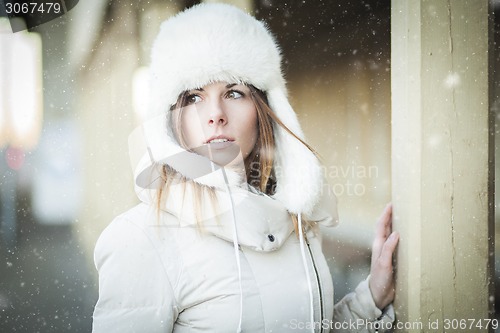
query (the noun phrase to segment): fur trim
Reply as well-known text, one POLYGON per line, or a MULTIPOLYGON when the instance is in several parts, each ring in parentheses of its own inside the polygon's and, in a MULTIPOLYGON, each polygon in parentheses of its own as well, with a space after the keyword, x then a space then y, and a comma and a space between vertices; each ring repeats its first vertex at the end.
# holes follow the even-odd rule
MULTIPOLYGON (((150 69, 150 117, 163 117, 182 92, 216 82, 244 83, 251 84, 266 94, 271 108, 282 122, 295 134, 303 139, 303 134, 296 115, 288 101, 285 82, 281 69, 281 57, 280 50, 272 35, 263 23, 233 6, 222 4, 200 4, 180 13, 163 23, 153 46, 150 69)), ((311 214, 320 197, 322 186, 321 170, 316 156, 295 138, 275 123, 274 127, 276 146, 274 166, 278 184, 274 197, 282 202, 290 213, 311 214)), ((151 160, 150 167, 155 163, 167 163, 187 177, 186 170, 175 166, 172 156, 181 153, 182 149, 173 138, 172 131, 161 120, 147 129, 143 131, 149 138, 147 144, 151 160)), ((136 183, 142 174, 152 171, 142 165, 135 169, 136 183)), ((212 177, 207 178, 192 178, 201 184, 213 185, 212 177)), ((192 154, 185 151, 181 154, 192 154)))
POLYGON ((163 23, 152 49, 151 60, 151 87, 152 95, 150 111, 154 114, 167 111, 183 91, 202 87, 210 83, 221 81, 232 83, 242 82, 251 83, 263 92, 278 87, 285 91, 285 84, 281 71, 281 58, 280 51, 272 36, 264 24, 233 6, 221 4, 200 4, 180 13, 163 23))
MULTIPOLYGON (((310 214, 317 203, 321 194, 322 186, 322 178, 321 169, 317 157, 305 146, 281 127, 282 126, 274 126, 275 138, 275 158, 274 167, 277 178, 277 187, 274 197, 283 202, 289 211, 296 214, 310 214)), ((268 99, 270 107, 287 127, 300 138, 304 140, 304 136, 295 113, 289 103, 288 100, 281 89, 276 88, 268 91, 268 99)))

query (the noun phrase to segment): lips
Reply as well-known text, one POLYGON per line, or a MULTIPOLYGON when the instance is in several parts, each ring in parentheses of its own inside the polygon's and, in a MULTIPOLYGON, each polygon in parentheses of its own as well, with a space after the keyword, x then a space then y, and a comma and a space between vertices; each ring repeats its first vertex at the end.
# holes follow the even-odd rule
POLYGON ((235 140, 231 138, 223 135, 218 135, 220 136, 214 136, 208 139, 205 143, 206 144, 216 144, 228 142, 232 142, 235 140))
POLYGON ((214 139, 212 140, 211 140, 207 143, 218 143, 227 142, 230 140, 226 139, 214 139))

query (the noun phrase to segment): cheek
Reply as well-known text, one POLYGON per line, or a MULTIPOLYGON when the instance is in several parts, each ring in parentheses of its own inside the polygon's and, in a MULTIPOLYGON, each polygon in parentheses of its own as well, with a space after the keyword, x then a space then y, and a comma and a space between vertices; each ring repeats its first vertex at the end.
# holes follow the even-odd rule
POLYGON ((203 141, 203 132, 200 124, 200 120, 196 112, 191 112, 186 110, 182 115, 180 130, 184 141, 188 149, 195 148, 201 145, 203 141))
POLYGON ((256 144, 258 136, 258 122, 256 117, 253 122, 253 125, 251 131, 251 138, 252 148, 256 144))
POLYGON ((243 126, 242 133, 245 133, 244 147, 242 147, 242 151, 245 157, 249 155, 254 148, 257 141, 258 135, 258 125, 257 114, 255 110, 251 113, 250 113, 248 117, 244 117, 246 118, 242 121, 243 126))

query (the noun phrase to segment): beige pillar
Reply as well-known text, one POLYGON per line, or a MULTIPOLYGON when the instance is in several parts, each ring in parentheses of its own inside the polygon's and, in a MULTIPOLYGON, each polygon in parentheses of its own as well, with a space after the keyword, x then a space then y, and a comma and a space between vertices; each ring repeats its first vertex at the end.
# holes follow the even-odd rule
POLYGON ((463 331, 463 322, 470 332, 483 332, 492 307, 491 280, 493 256, 493 156, 488 87, 488 37, 489 31, 488 0, 392 0, 392 156, 394 227, 402 234, 397 256, 397 293, 395 303, 397 317, 401 324, 421 323, 410 328, 396 330, 400 332, 445 332, 463 331), (450 320, 450 328, 445 328, 446 320, 450 320), (479 319, 482 329, 477 326, 479 319))

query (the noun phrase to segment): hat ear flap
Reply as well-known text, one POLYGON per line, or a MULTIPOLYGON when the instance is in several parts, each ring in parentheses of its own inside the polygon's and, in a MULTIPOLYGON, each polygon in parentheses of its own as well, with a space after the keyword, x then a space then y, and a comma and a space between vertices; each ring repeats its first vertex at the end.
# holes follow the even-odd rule
MULTIPOLYGON (((275 151, 274 169, 277 182, 276 191, 273 197, 283 202, 291 213, 300 214, 310 214, 319 200, 322 186, 322 181, 321 168, 318 160, 314 153, 305 145, 279 125, 274 123, 275 151)), ((293 133, 302 139, 304 136, 296 115, 288 101, 284 91, 281 89, 274 89, 267 92, 268 101, 270 107, 283 124, 293 133)))

